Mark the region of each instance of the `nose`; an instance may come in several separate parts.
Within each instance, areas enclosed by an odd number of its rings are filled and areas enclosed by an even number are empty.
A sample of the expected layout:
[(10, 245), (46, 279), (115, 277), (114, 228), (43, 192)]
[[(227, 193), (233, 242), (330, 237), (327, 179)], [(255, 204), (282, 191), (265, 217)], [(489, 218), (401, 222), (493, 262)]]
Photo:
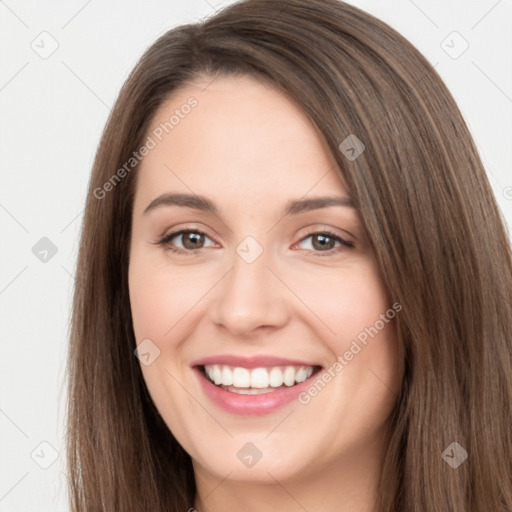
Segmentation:
[(289, 320), (290, 292), (283, 283), (270, 261), (267, 253), (265, 251), (254, 261), (248, 262), (237, 253), (233, 254), (232, 267), (216, 287), (216, 295), (210, 310), (211, 321), (237, 338), (252, 336), (258, 332), (283, 327)]

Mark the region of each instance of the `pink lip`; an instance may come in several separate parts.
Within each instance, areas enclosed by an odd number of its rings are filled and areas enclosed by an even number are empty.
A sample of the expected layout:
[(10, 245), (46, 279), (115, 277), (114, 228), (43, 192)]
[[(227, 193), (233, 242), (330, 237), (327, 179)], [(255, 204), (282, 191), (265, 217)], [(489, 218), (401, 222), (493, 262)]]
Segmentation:
[(196, 361), (191, 364), (192, 367), (216, 364), (247, 368), (269, 367), (280, 366), (322, 366), (316, 363), (282, 358), (268, 355), (246, 357), (248, 356), (220, 355), (218, 356), (210, 356)]
[(303, 382), (290, 387), (283, 388), (272, 392), (256, 395), (247, 395), (239, 394), (227, 391), (211, 382), (206, 376), (201, 366), (196, 366), (192, 369), (197, 375), (203, 390), (209, 399), (217, 406), (230, 413), (244, 416), (269, 414), (274, 412), (297, 399), (298, 395), (309, 387), (313, 380), (317, 378), (317, 372), (313, 373), (310, 377)]

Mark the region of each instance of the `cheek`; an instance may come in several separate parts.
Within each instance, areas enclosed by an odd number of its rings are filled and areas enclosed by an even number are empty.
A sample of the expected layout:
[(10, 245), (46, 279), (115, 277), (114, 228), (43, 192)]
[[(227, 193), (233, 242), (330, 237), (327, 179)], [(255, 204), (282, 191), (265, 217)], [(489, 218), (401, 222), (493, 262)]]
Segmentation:
[(152, 258), (140, 256), (135, 253), (130, 263), (129, 278), (130, 301), (135, 335), (138, 342), (143, 338), (152, 338), (156, 341), (166, 337), (171, 330), (180, 328), (181, 321), (190, 311), (204, 293), (204, 285), (199, 288), (199, 283), (195, 283), (193, 273), (184, 269), (174, 268), (162, 265), (161, 261), (153, 261)]
[[(335, 379), (342, 388), (349, 389), (362, 400), (366, 388), (370, 404), (380, 388), (398, 389), (398, 346), (395, 325), (396, 317), (399, 313), (388, 296), (383, 282), (376, 268), (370, 260), (341, 273), (329, 281), (329, 288), (320, 285), (310, 286), (309, 291), (313, 311), (329, 329), (323, 340), (330, 350), (333, 364), (337, 360), (341, 365), (331, 369), (333, 375), (343, 374), (343, 378)], [(386, 395), (386, 389), (382, 389)]]
[(174, 322), (172, 312), (177, 310), (178, 302), (177, 298), (172, 292), (172, 288), (166, 286), (162, 280), (155, 280), (152, 275), (142, 279), (136, 276), (130, 281), (130, 298), (134, 329), (137, 341), (139, 342), (141, 338), (161, 338), (171, 328)]
[(186, 433), (183, 433), (181, 424), (171, 412), (175, 410), (186, 410), (195, 411), (192, 399), (179, 384), (182, 380), (179, 344), (176, 340), (186, 337), (187, 322), (191, 307), (198, 300), (199, 294), (184, 272), (174, 268), (171, 273), (169, 266), (163, 266), (161, 260), (157, 260), (150, 255), (134, 250), (131, 255), (128, 277), (131, 309), (136, 343), (140, 344), (145, 339), (151, 340), (160, 350), (158, 357), (149, 365), (140, 364), (143, 377), (153, 401), (171, 430), (186, 437)]
[(304, 283), (302, 294), (306, 297), (312, 311), (328, 329), (329, 334), (326, 338), (337, 353), (344, 348), (348, 342), (378, 322), (379, 330), (388, 331), (387, 327), (393, 322), (386, 322), (384, 327), (380, 318), (391, 308), (391, 304), (380, 276), (371, 261), (361, 261), (355, 264), (331, 273), (327, 279), (310, 280)]

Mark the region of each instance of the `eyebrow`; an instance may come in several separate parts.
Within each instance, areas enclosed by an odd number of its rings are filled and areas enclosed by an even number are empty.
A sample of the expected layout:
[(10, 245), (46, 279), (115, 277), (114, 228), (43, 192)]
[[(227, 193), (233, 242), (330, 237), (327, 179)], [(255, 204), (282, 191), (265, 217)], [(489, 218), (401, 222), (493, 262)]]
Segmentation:
[[(212, 213), (217, 214), (219, 210), (213, 201), (203, 196), (179, 193), (165, 193), (152, 200), (143, 213), (145, 214), (160, 207), (167, 206), (176, 206), (190, 208)], [(293, 200), (288, 201), (283, 210), (283, 216), (299, 214), (305, 212), (333, 206), (355, 207), (349, 197), (335, 196), (326, 196), (307, 199)]]

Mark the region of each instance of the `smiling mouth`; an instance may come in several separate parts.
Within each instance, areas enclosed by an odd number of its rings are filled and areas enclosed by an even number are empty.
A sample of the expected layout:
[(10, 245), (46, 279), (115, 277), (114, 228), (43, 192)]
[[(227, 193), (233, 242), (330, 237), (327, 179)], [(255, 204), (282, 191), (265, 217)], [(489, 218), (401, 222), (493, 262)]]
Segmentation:
[(286, 388), (292, 387), (303, 382), (322, 369), (320, 366), (280, 366), (252, 368), (252, 369), (219, 364), (199, 366), (205, 378), (215, 385), (229, 392), (248, 395), (252, 395), (270, 393)]

